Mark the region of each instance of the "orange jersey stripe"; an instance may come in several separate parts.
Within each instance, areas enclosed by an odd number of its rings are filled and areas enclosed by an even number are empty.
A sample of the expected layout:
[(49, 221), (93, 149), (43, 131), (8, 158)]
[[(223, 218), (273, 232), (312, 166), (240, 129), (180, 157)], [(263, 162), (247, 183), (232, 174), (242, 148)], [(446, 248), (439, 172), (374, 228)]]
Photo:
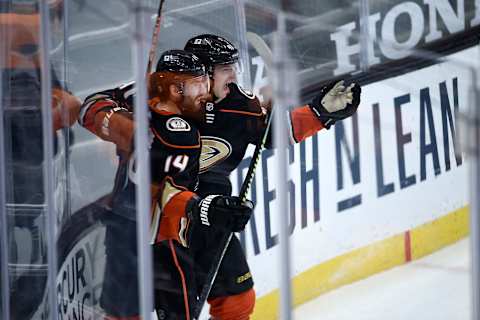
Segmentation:
[(265, 115), (261, 112), (257, 113), (245, 111), (234, 110), (226, 109), (220, 109), (219, 112), (233, 113), (246, 115), (257, 116), (257, 117)]
[(157, 138), (165, 145), (169, 147), (180, 149), (193, 149), (200, 148), (200, 138), (198, 135), (198, 142), (196, 145), (186, 146), (170, 144), (171, 143), (166, 142), (154, 128), (152, 128), (152, 131)]
[(185, 308), (186, 316), (186, 320), (190, 320), (190, 312), (188, 300), (186, 279), (183, 271), (178, 261), (174, 247), (172, 241), (169, 241), (169, 244), (175, 264), (179, 272), (181, 278), (183, 295)]

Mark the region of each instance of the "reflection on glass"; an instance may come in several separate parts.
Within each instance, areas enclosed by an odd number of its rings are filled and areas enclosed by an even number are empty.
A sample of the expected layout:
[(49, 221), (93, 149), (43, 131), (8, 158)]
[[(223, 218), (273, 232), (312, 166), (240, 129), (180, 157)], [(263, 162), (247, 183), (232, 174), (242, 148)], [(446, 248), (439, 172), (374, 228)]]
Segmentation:
[[(40, 57), (39, 48), (40, 18), (38, 5), (35, 1), (29, 2), (3, 1), (0, 6), (0, 23), (6, 40), (2, 44), (6, 50), (1, 50), (2, 106), (4, 125), (3, 142), (5, 146), (5, 161), (6, 209), (8, 229), (10, 290), (10, 310), (12, 319), (26, 319), (47, 316), (49, 311), (45, 304), (47, 273), (46, 227), (45, 223), (46, 213), (43, 176), (44, 154), (41, 103)], [(81, 102), (72, 95), (59, 80), (56, 71), (52, 68), (52, 113), (53, 117), (55, 166), (58, 170), (56, 178), (60, 180), (61, 166), (63, 155), (62, 133), (59, 129), (70, 126), (76, 120)], [(50, 2), (52, 18), (52, 36), (56, 38), (61, 31), (63, 10), (61, 1)], [(66, 195), (63, 183), (57, 183), (55, 192), (57, 216), (61, 216)]]
[[(432, 49), (436, 53), (458, 54), (460, 58), (474, 61), (471, 48), (480, 24), (479, 1), (421, 0), (368, 1), (368, 68), (361, 69), (360, 1), (327, 1), (299, 0), (288, 2), (288, 42), (299, 71), (299, 82), (306, 105), (293, 108), (290, 113), (292, 139), (300, 144), (289, 146), (288, 155), (292, 176), (288, 184), (290, 207), (290, 231), (300, 264), (294, 264), (296, 274), (354, 249), (361, 239), (361, 224), (371, 220), (384, 222), (362, 231), (378, 241), (392, 223), (390, 213), (398, 220), (408, 215), (409, 209), (395, 214), (400, 206), (390, 199), (414, 189), (418, 195), (431, 182), (438, 194), (446, 191), (435, 184), (454, 175), (446, 184), (457, 184), (456, 176), (466, 163), (454, 138), (458, 131), (455, 112), (468, 104), (467, 91), (471, 81), (454, 64), (436, 65), (428, 75), (421, 74), (422, 62), (411, 49)], [(132, 53), (131, 1), (105, 0), (81, 0), (66, 2), (50, 0), (51, 58), (55, 199), (59, 260), (57, 284), (60, 317), (95, 316), (101, 318), (105, 312), (124, 313), (136, 308), (136, 275), (133, 271), (137, 264), (135, 219), (125, 218), (110, 194), (121, 195), (134, 168), (132, 139), (135, 126), (133, 114)], [(48, 313), (45, 306), (46, 265), (44, 167), (40, 100), (42, 85), (40, 78), (38, 1), (0, 1), (2, 113), (4, 130), (0, 135), (5, 149), (6, 210), (12, 319), (35, 319)], [(196, 35), (209, 33), (225, 37), (244, 55), (239, 58), (251, 64), (238, 69), (234, 64), (213, 67), (210, 88), (215, 97), (205, 108), (205, 122), (200, 125), (201, 147), (199, 183), (193, 191), (203, 198), (213, 194), (236, 194), (250, 162), (248, 146), (256, 143), (263, 128), (264, 110), (255, 105), (248, 110), (238, 110), (243, 106), (220, 99), (234, 92), (241, 99), (251, 94), (228, 83), (237, 81), (238, 73), (250, 69), (254, 92), (261, 92), (265, 109), (271, 108), (272, 94), (268, 87), (268, 68), (256, 48), (245, 42), (232, 2), (221, 0), (166, 0), (157, 57), (166, 49), (183, 48), (187, 40)], [(276, 268), (265, 268), (276, 258), (278, 243), (275, 212), (271, 212), (276, 196), (275, 149), (262, 152), (251, 194), (252, 200), (258, 204), (245, 232), (233, 240), (208, 303), (218, 312), (225, 302), (215, 299), (227, 293), (246, 293), (246, 310), (256, 302), (260, 313), (265, 310), (263, 299), (278, 287)], [(325, 109), (321, 89), (334, 78), (352, 77), (363, 84), (362, 101), (358, 113), (342, 121), (325, 117), (325, 110), (338, 111), (335, 102)], [(276, 30), (278, 10), (285, 0), (246, 1), (245, 20), (247, 31), (255, 33), (270, 46)], [(196, 270), (188, 276), (198, 295), (225, 233), (213, 232), (206, 236), (194, 258)], [(464, 206), (462, 188), (455, 188), (456, 198), (449, 194), (432, 202), (449, 209)], [(156, 269), (159, 288), (169, 290), (168, 284), (174, 264)], [(208, 87), (203, 78), (201, 85), (176, 88), (189, 96)], [(163, 167), (182, 169), (186, 158), (166, 159)], [(159, 0), (143, 1), (153, 20)], [(131, 193), (121, 199), (131, 212), (137, 211)], [(118, 304), (116, 293), (126, 294), (128, 303)], [(369, 201), (372, 197), (370, 210), (355, 211)], [(314, 253), (306, 247), (322, 242)], [(421, 211), (414, 218), (424, 218), (430, 211)], [(86, 99), (81, 112), (79, 101), (75, 96)], [(426, 198), (416, 201), (420, 205), (429, 205)], [(459, 219), (463, 219), (467, 212), (460, 208)], [(326, 290), (321, 278), (316, 286)], [(183, 301), (175, 301), (179, 309), (184, 307)], [(253, 279), (257, 300), (252, 296)], [(307, 287), (305, 296), (314, 295)], [(295, 77), (282, 80), (289, 84)]]

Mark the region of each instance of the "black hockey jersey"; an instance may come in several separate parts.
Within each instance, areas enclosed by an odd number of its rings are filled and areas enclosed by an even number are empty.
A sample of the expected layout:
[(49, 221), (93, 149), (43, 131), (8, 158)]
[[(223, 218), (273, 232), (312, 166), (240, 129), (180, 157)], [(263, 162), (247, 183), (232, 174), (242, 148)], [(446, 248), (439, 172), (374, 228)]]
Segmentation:
[[(201, 136), (202, 148), (199, 169), (199, 184), (195, 190), (201, 197), (210, 194), (222, 194), (227, 195), (231, 194), (231, 184), (229, 178), (230, 173), (237, 167), (243, 158), (249, 143), (256, 144), (264, 133), (266, 116), (257, 98), (252, 94), (246, 91), (236, 84), (232, 83), (228, 85), (231, 92), (221, 101), (206, 103), (204, 120), (196, 124)], [(133, 82), (120, 87), (92, 95), (92, 99), (87, 98), (82, 109), (79, 122), (95, 134), (94, 122), (95, 114), (107, 108), (113, 109), (118, 108), (132, 110), (135, 89)], [(296, 108), (289, 113), (290, 136), (293, 143), (299, 142), (321, 130), (323, 126), (307, 105)], [(124, 136), (131, 136), (130, 129), (126, 128)], [(100, 94), (100, 100), (94, 99)]]
[[(152, 205), (151, 218), (151, 244), (166, 240), (173, 239), (187, 246), (187, 239), (183, 237), (186, 233), (191, 222), (187, 216), (188, 206), (197, 200), (196, 194), (192, 192), (197, 184), (201, 146), (199, 132), (195, 125), (179, 115), (151, 109), (150, 129), (152, 139), (150, 153)], [(137, 181), (135, 170), (135, 160), (132, 156), (129, 162), (128, 169), (128, 179), (127, 186), (121, 190), (114, 198), (113, 211), (133, 220), (135, 212), (135, 185)], [(162, 215), (162, 222), (160, 225), (160, 215)]]
[(230, 92), (226, 97), (217, 103), (207, 103), (204, 122), (199, 125), (202, 142), (202, 153), (200, 159), (200, 171), (198, 193), (203, 196), (209, 194), (231, 194), (229, 175), (237, 167), (244, 157), (247, 148), (250, 143), (257, 144), (265, 127), (265, 115), (256, 96), (244, 90), (239, 86), (233, 83), (229, 85)]

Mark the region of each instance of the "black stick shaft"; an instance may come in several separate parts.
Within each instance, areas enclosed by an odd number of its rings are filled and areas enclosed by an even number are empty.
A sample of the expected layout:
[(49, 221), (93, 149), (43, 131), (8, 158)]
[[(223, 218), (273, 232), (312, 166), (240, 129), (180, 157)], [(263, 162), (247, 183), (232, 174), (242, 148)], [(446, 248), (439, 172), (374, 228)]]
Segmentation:
[[(210, 269), (196, 305), (193, 311), (193, 319), (198, 319), (202, 310), (203, 306), (209, 295), (221, 264), (233, 236), (232, 231), (224, 236), (221, 242), (220, 250), (217, 253)], [(255, 174), (255, 170), (260, 158), (261, 152), (265, 145), (270, 129), (272, 118), (271, 111), (267, 116), (267, 122), (265, 130), (261, 138), (257, 144), (245, 178), (241, 187), (239, 196), (242, 201), (246, 200)]]

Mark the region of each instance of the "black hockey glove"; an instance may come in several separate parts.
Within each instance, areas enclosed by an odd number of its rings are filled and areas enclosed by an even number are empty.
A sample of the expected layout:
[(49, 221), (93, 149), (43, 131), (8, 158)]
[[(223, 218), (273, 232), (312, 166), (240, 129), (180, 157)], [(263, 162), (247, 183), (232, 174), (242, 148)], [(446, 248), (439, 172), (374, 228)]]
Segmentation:
[(361, 87), (357, 84), (353, 83), (346, 87), (344, 85), (344, 80), (332, 83), (322, 88), (319, 94), (314, 98), (309, 106), (323, 124), (325, 128), (329, 129), (336, 121), (344, 119), (353, 115), (356, 111), (360, 103)]
[(239, 197), (226, 196), (222, 195), (209, 195), (199, 201), (197, 211), (198, 215), (197, 216), (201, 224), (208, 226), (213, 226), (227, 231), (236, 232), (242, 231), (252, 215), (254, 207), (253, 202), (249, 200), (242, 202)]
[[(107, 99), (112, 101), (116, 103), (117, 107), (121, 109), (129, 112), (133, 112), (133, 102), (135, 91), (134, 83), (130, 82), (115, 88), (102, 91), (92, 94), (86, 97), (84, 104), (91, 103), (103, 99)], [(105, 111), (104, 109), (99, 111)]]
[(133, 82), (130, 82), (123, 84), (113, 89), (115, 98), (117, 102), (118, 103), (124, 108), (128, 109), (129, 111), (133, 112), (134, 98), (136, 91), (135, 83)]

